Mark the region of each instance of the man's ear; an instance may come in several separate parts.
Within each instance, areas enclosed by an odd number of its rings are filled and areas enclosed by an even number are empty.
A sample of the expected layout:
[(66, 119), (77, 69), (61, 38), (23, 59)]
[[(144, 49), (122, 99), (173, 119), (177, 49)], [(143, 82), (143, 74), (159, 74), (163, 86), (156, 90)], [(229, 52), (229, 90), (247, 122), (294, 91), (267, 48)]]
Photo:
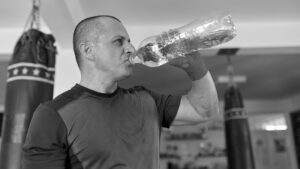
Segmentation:
[(80, 43), (79, 46), (80, 51), (82, 56), (89, 60), (94, 60), (93, 49), (93, 45), (90, 43)]

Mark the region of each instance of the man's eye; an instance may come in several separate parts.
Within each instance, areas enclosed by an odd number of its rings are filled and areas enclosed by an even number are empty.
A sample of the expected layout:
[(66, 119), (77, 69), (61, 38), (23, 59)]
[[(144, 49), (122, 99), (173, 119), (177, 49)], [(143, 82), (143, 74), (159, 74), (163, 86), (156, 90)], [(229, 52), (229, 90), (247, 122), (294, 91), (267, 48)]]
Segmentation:
[(115, 40), (115, 43), (120, 46), (124, 45), (123, 44), (123, 40), (122, 39), (119, 39)]

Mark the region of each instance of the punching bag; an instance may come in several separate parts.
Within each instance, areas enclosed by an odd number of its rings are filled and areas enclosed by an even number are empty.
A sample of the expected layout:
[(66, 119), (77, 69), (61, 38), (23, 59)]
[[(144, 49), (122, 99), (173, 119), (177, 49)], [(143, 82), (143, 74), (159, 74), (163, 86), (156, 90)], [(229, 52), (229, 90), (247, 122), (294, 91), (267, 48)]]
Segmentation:
[(230, 85), (226, 91), (224, 95), (225, 129), (226, 145), (227, 151), (228, 165), (228, 169), (253, 169), (255, 168), (252, 149), (251, 142), (250, 133), (247, 119), (244, 114), (244, 110), (243, 101), (241, 94), (237, 87), (234, 85)]
[(37, 106), (41, 103), (52, 99), (53, 95), (54, 72), (56, 50), (54, 44), (55, 40), (53, 36), (44, 33), (36, 29), (29, 29), (28, 31), (24, 32), (17, 42), (13, 54), (8, 67), (5, 105), (4, 120), (2, 128), (2, 140), (0, 162), (0, 169), (21, 169), (21, 157), (22, 147), (32, 115)]

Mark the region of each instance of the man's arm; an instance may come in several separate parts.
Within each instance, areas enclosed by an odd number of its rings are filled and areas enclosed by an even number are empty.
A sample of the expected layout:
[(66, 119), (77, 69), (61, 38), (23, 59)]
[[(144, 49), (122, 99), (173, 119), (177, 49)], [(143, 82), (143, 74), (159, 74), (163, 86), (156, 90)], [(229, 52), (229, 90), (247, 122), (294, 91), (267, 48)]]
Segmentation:
[(22, 161), (22, 169), (65, 169), (65, 164), (67, 156), (67, 143), (66, 138), (67, 132), (65, 127), (62, 121), (57, 113), (53, 110), (41, 104), (34, 113), (31, 121), (23, 148)]
[(197, 123), (204, 122), (210, 119), (215, 115), (219, 113), (218, 98), (215, 85), (211, 75), (204, 64), (203, 60), (198, 52), (193, 52), (195, 53), (190, 54), (183, 58), (179, 58), (174, 60), (169, 63), (172, 65), (178, 67), (186, 71), (192, 81), (192, 86), (190, 90), (187, 94), (183, 96), (181, 100), (179, 109), (175, 118), (173, 125), (180, 125), (193, 124)]

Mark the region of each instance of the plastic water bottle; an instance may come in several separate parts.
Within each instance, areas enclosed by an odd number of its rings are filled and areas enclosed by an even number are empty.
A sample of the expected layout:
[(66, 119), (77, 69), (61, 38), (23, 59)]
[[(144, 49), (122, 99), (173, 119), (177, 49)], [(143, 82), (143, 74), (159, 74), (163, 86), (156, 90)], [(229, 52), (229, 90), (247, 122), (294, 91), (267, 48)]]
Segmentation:
[(196, 20), (184, 26), (180, 27), (176, 29), (171, 29), (167, 32), (164, 32), (158, 35), (149, 37), (143, 40), (140, 44), (140, 46), (134, 55), (130, 58), (131, 64), (141, 63), (147, 66), (154, 67), (160, 66), (177, 57), (182, 57), (189, 53), (212, 47), (229, 41), (233, 39), (236, 35), (236, 30), (230, 14), (223, 15), (225, 14), (213, 17), (201, 19)]

